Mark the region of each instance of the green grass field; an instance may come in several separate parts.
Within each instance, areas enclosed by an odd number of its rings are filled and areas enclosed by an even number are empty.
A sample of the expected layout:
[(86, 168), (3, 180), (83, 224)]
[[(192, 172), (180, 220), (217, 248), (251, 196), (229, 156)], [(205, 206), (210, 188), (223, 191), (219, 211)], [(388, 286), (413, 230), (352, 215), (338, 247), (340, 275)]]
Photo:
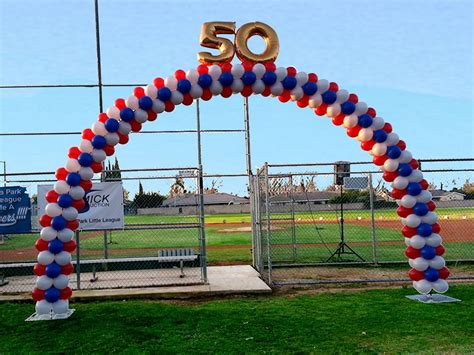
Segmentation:
[(413, 289), (394, 289), (338, 292), (296, 296), (288, 295), (240, 298), (193, 302), (135, 301), (108, 301), (89, 303), (74, 303), (75, 313), (69, 320), (28, 323), (24, 321), (33, 311), (33, 304), (0, 303), (0, 333), (2, 337), (0, 344), (0, 353), (127, 353), (131, 354), (154, 353), (217, 353), (221, 354), (264, 353), (319, 353), (472, 353), (474, 346), (474, 302), (473, 297), (474, 285), (453, 286), (448, 295), (462, 299), (460, 303), (424, 304), (406, 299), (405, 295), (413, 294)]

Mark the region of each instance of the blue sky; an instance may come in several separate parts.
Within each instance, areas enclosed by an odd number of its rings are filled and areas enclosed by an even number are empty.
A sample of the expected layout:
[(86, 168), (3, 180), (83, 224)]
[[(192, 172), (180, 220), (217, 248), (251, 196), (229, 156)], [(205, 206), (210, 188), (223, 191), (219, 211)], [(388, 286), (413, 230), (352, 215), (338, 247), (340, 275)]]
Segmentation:
[[(474, 156), (473, 127), (473, 26), (471, 1), (273, 1), (164, 1), (100, 0), (103, 83), (125, 83), (150, 82), (156, 76), (166, 77), (179, 68), (187, 70), (196, 66), (201, 24), (208, 21), (235, 21), (238, 26), (255, 21), (268, 22), (278, 33), (281, 49), (276, 65), (291, 66), (338, 83), (341, 87), (358, 94), (359, 98), (377, 109), (378, 114), (393, 124), (395, 130), (406, 143), (416, 158), (469, 157)], [(0, 4), (1, 48), (0, 79), (1, 85), (97, 83), (93, 0), (58, 1), (2, 0)], [(273, 98), (250, 97), (252, 151), (254, 168), (266, 161), (275, 163), (350, 160), (369, 160), (367, 154), (360, 150), (356, 141), (348, 139), (341, 128), (333, 126), (328, 119), (315, 116), (309, 109), (301, 110), (290, 103), (283, 105)], [(97, 116), (97, 89), (69, 89), (0, 90), (0, 132), (77, 131), (90, 126)], [(134, 135), (128, 145), (119, 147), (117, 154), (122, 168), (139, 168), (196, 165), (195, 136), (187, 135)], [(38, 137), (0, 137), (0, 160), (6, 160), (10, 172), (54, 170), (65, 162), (68, 147), (79, 143), (79, 137), (68, 136)], [(204, 166), (207, 173), (235, 173), (245, 171), (244, 135), (234, 133), (229, 135), (206, 135), (203, 139)], [(237, 96), (230, 99), (215, 98), (201, 105), (203, 128), (243, 128), (242, 98)], [(194, 107), (179, 107), (176, 111), (146, 125), (144, 129), (191, 129), (195, 127)], [(132, 88), (104, 89), (104, 106), (110, 106), (117, 97), (127, 97)], [(223, 190), (245, 194), (245, 179), (225, 179)], [(145, 181), (145, 189), (166, 191), (169, 183)], [(252, 39), (251, 48), (261, 48), (261, 42)], [(126, 187), (134, 192), (137, 183), (127, 183)]]

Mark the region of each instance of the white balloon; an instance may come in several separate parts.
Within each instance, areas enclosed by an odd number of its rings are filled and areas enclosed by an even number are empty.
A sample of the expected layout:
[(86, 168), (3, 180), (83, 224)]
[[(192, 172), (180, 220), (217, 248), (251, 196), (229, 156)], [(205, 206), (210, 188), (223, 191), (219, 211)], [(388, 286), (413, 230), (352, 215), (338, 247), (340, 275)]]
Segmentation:
[(69, 301), (67, 300), (62, 300), (60, 299), (52, 304), (52, 310), (54, 314), (65, 314), (68, 312), (69, 308)]
[(184, 97), (182, 93), (178, 91), (174, 91), (171, 93), (171, 97), (170, 100), (174, 105), (178, 105), (182, 103), (184, 99)]
[(80, 175), (82, 180), (90, 180), (93, 178), (94, 174), (92, 168), (88, 167), (81, 167), (79, 171), (79, 175)]
[(421, 171), (417, 169), (413, 170), (412, 170), (411, 174), (406, 178), (410, 181), (408, 182), (419, 182), (423, 179), (423, 175)]
[(145, 87), (145, 94), (153, 99), (155, 99), (157, 96), (157, 92), (158, 90), (154, 85), (150, 84)]
[(428, 212), (426, 215), (421, 217), (421, 221), (424, 223), (431, 224), (433, 224), (437, 222), (438, 218), (437, 214), (433, 212)]
[(54, 255), (54, 260), (55, 260), (57, 264), (61, 265), (61, 266), (69, 264), (71, 261), (71, 254), (65, 251), (63, 251), (59, 253)]
[(198, 81), (200, 75), (199, 74), (197, 70), (193, 69), (186, 71), (186, 79), (190, 81), (192, 85), (195, 85)]
[(445, 293), (449, 288), (448, 282), (446, 280), (442, 279), (438, 279), (437, 281), (432, 282), (433, 290), (439, 293)]
[(111, 146), (114, 146), (118, 144), (119, 142), (119, 136), (117, 133), (113, 132), (114, 133), (109, 133), (105, 135), (106, 143)]
[(216, 64), (212, 65), (208, 68), (208, 74), (212, 77), (213, 81), (214, 81), (218, 80), (222, 72), (221, 67), (218, 65), (214, 65)]
[(236, 64), (232, 66), (231, 72), (234, 77), (234, 79), (240, 79), (244, 73), (245, 71), (244, 67), (240, 64)]
[(373, 134), (373, 130), (370, 128), (362, 128), (359, 132), (357, 138), (358, 141), (363, 142), (367, 141), (371, 139), (372, 139)]
[(68, 159), (65, 165), (65, 169), (69, 172), (78, 172), (81, 166), (78, 161), (77, 159), (70, 159), (72, 158)]
[(43, 275), (36, 278), (36, 287), (41, 290), (46, 290), (50, 288), (53, 284), (53, 279), (52, 279), (45, 275)]
[(415, 228), (419, 226), (421, 222), (421, 218), (418, 216), (414, 214), (410, 214), (405, 218), (406, 224), (408, 227)]
[(406, 246), (409, 247), (411, 245), (410, 242), (410, 238), (406, 238), (405, 236), (404, 241)]
[(432, 200), (432, 195), (430, 192), (426, 190), (422, 190), (420, 194), (416, 196), (416, 198), (418, 202), (427, 203)]
[(398, 189), (402, 190), (406, 188), (407, 187), (409, 183), (408, 179), (404, 177), (399, 176), (397, 177), (396, 177), (392, 183), (392, 187)]
[(349, 92), (346, 90), (342, 89), (337, 91), (337, 97), (336, 102), (340, 104), (341, 104), (347, 101), (349, 97)]
[(368, 108), (367, 104), (364, 102), (359, 102), (355, 104), (356, 107), (354, 113), (357, 115), (361, 115), (366, 113)]
[[(216, 80), (211, 83), (210, 90), (211, 92), (214, 96), (219, 95), (220, 95), (223, 89), (222, 84), (218, 81)], [(258, 81), (254, 84), (255, 85)], [(259, 81), (261, 82), (260, 79)]]
[(303, 89), (299, 86), (297, 86), (290, 92), (291, 100), (296, 101), (301, 99), (304, 95)]
[(38, 263), (39, 263), (46, 266), (47, 265), (51, 264), (54, 260), (55, 256), (47, 250), (46, 250), (38, 253), (37, 259)]
[(385, 144), (387, 144), (387, 146), (391, 146), (396, 145), (399, 141), (399, 136), (395, 133), (392, 132), (387, 135), (387, 140), (386, 138)]
[(284, 88), (281, 82), (277, 81), (271, 87), (271, 92), (272, 96), (278, 96), (282, 94), (284, 89)]
[[(71, 229), (67, 228), (65, 228), (60, 231), (58, 231), (57, 235), (58, 239), (65, 243), (66, 243), (73, 239), (74, 235), (74, 233)], [(73, 208), (72, 206), (71, 208)]]
[[(259, 79), (257, 79), (255, 83), (252, 86), (252, 91), (256, 94), (262, 94), (265, 89), (265, 85), (263, 81)], [(260, 64), (262, 63), (257, 63)]]
[(68, 287), (69, 283), (69, 277), (63, 274), (60, 274), (59, 276), (53, 279), (53, 283), (54, 287), (60, 290), (65, 288)]
[(346, 128), (351, 128), (356, 126), (358, 122), (358, 118), (356, 115), (352, 114), (350, 115), (345, 117), (343, 121), (343, 127)]
[(373, 130), (379, 130), (383, 128), (385, 124), (385, 122), (383, 118), (376, 116), (378, 117), (373, 118), (372, 125)]
[(410, 242), (409, 245), (416, 249), (420, 249), (424, 247), (426, 243), (425, 238), (418, 235), (416, 235), (410, 238), (409, 239)]
[(445, 261), (443, 257), (436, 255), (433, 259), (429, 260), (429, 266), (431, 266), (433, 268), (438, 270), (446, 266), (446, 265)]
[(148, 118), (148, 114), (145, 110), (139, 109), (138, 108), (135, 112), (135, 120), (140, 123), (144, 123), (146, 122)]
[(324, 79), (321, 79), (317, 81), (317, 92), (321, 94), (325, 92), (329, 89), (330, 84), (328, 80)]
[(304, 72), (298, 72), (295, 77), (297, 81), (297, 85), (300, 86), (304, 85), (308, 80), (308, 74)]
[(413, 282), (413, 285), (416, 290), (421, 294), (428, 294), (432, 289), (432, 283), (424, 279), (421, 280)]
[(78, 213), (77, 209), (73, 207), (68, 207), (70, 208), (65, 208), (62, 212), (62, 216), (68, 221), (72, 221), (76, 219), (78, 217)]
[(139, 101), (137, 97), (133, 95), (130, 95), (126, 100), (126, 106), (131, 109), (134, 110), (138, 109), (139, 107)]
[[(156, 113), (161, 113), (165, 111), (165, 105), (162, 101), (158, 99), (154, 99), (153, 101), (152, 110)], [(193, 85), (194, 87), (198, 87), (197, 85)], [(201, 90), (201, 96), (202, 94), (202, 88)]]
[(283, 67), (278, 67), (277, 69), (276, 67), (275, 73), (277, 77), (277, 82), (279, 82), (283, 80), (287, 75), (287, 69)]
[(85, 193), (84, 189), (80, 186), (75, 186), (70, 188), (69, 194), (74, 200), (78, 200), (83, 198), (85, 194)]
[(409, 151), (405, 150), (403, 152), (402, 150), (400, 157), (399, 156), (399, 161), (402, 163), (409, 163), (413, 158), (412, 154)]
[(105, 160), (106, 158), (106, 153), (101, 149), (94, 149), (91, 153), (94, 161), (99, 163)]
[(46, 301), (46, 300), (43, 300), (36, 302), (35, 309), (37, 315), (46, 315), (51, 313), (52, 308), (52, 304)]
[(44, 240), (49, 242), (50, 241), (54, 239), (58, 236), (58, 232), (51, 227), (45, 227), (41, 229), (40, 233), (40, 237)]
[(203, 90), (199, 85), (195, 84), (196, 85), (192, 85), (190, 90), (189, 93), (194, 99), (200, 98), (202, 96), (203, 92)]
[(175, 76), (168, 76), (164, 81), (164, 85), (170, 89), (171, 91), (175, 91), (177, 88), (177, 84), (178, 82)]
[(425, 271), (430, 265), (429, 261), (421, 257), (418, 257), (413, 260), (413, 268), (414, 268), (419, 271)]
[(242, 80), (238, 79), (234, 79), (234, 80), (231, 85), (231, 88), (234, 93), (238, 93), (242, 91), (244, 87)]
[(440, 235), (435, 233), (433, 233), (429, 236), (424, 238), (425, 239), (426, 245), (434, 247), (441, 245), (442, 241), (442, 239)]
[(371, 150), (374, 156), (382, 156), (386, 154), (387, 150), (387, 145), (384, 143), (375, 143)]
[(120, 111), (117, 107), (113, 106), (112, 107), (108, 107), (106, 113), (109, 118), (120, 119)]
[(398, 160), (394, 159), (387, 159), (384, 164), (383, 166), (383, 170), (389, 172), (393, 172), (397, 170), (399, 165), (399, 164)]
[(61, 215), (62, 212), (62, 208), (56, 203), (48, 203), (45, 208), (45, 213), (49, 216), (51, 217), (55, 217)]
[(308, 102), (308, 106), (312, 108), (316, 108), (322, 104), (322, 98), (321, 94), (317, 93), (310, 97)]
[(95, 121), (92, 125), (91, 130), (92, 128), (93, 133), (97, 135), (101, 135), (103, 136), (108, 133), (107, 129), (105, 127), (104, 123), (103, 123), (99, 121)]
[(340, 114), (341, 112), (341, 106), (340, 104), (336, 102), (329, 106), (328, 106), (326, 114), (329, 117), (334, 117)]
[(79, 149), (81, 152), (88, 153), (92, 152), (93, 150), (94, 149), (92, 144), (91, 141), (87, 140), (83, 139), (85, 140), (82, 140), (79, 146)]
[(60, 180), (55, 183), (54, 188), (55, 192), (56, 192), (59, 194), (66, 194), (69, 192), (71, 187), (64, 180)]
[(414, 268), (413, 261), (415, 259), (408, 259), (408, 264), (409, 262), (410, 267)]
[(255, 74), (257, 79), (261, 79), (265, 73), (266, 71), (266, 70), (265, 66), (261, 63), (257, 63), (253, 66), (252, 70)]

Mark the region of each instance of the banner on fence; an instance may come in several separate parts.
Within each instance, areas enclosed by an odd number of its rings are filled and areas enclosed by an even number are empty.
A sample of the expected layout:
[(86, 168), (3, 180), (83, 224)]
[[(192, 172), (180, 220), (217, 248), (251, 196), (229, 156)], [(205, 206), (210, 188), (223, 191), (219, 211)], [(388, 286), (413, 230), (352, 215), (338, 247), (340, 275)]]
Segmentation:
[(0, 234), (8, 234), (25, 233), (31, 231), (31, 204), (29, 196), (26, 192), (26, 188), (18, 186), (12, 187), (0, 187)]
[[(90, 191), (87, 192), (85, 196), (86, 204), (85, 208), (79, 212), (78, 220), (80, 225), (80, 229), (85, 230), (99, 230), (122, 229), (124, 226), (123, 190), (121, 182), (103, 182), (101, 183), (95, 183)], [(45, 198), (46, 193), (53, 188), (53, 185), (38, 185), (38, 201), (39, 215), (43, 214), (47, 202)]]

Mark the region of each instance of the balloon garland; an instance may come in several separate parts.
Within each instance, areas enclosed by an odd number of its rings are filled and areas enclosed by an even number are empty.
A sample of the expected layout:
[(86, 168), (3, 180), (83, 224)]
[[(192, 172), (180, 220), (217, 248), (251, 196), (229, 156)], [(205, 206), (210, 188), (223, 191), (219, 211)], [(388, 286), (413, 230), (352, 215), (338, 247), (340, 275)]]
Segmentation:
[(405, 253), (412, 268), (408, 273), (418, 293), (427, 294), (433, 290), (442, 293), (448, 290), (447, 278), (449, 274), (442, 256), (445, 251), (439, 234), (440, 230), (431, 193), (427, 190), (428, 184), (419, 168), (419, 164), (406, 149), (406, 144), (392, 130), (392, 126), (377, 115), (374, 109), (359, 101), (356, 95), (339, 88), (336, 83), (321, 79), (314, 73), (299, 72), (293, 67), (276, 67), (273, 62), (233, 64), (226, 62), (212, 65), (202, 64), (190, 71), (177, 70), (175, 74), (165, 79), (157, 78), (145, 88), (137, 87), (127, 99), (116, 99), (115, 104), (99, 115), (92, 127), (84, 130), (79, 146), (70, 148), (65, 166), (58, 169), (55, 174), (57, 181), (53, 189), (46, 194), (47, 204), (44, 215), (39, 218), (42, 229), (35, 245), (39, 252), (34, 270), (37, 276), (36, 287), (32, 292), (37, 314), (67, 313), (72, 292), (69, 282), (69, 276), (73, 271), (70, 254), (75, 250), (74, 232), (79, 228), (78, 213), (85, 206), (84, 197), (86, 192), (91, 189), (93, 174), (102, 172), (102, 161), (114, 154), (116, 145), (128, 143), (130, 132), (139, 132), (145, 122), (156, 120), (158, 114), (173, 111), (177, 104), (191, 105), (195, 99), (209, 100), (214, 96), (220, 95), (226, 98), (239, 93), (245, 97), (255, 94), (276, 97), (282, 102), (294, 101), (299, 108), (312, 108), (317, 116), (328, 116), (334, 125), (343, 127), (349, 137), (357, 139), (363, 149), (373, 156), (373, 162), (383, 170), (383, 179), (392, 184), (392, 196), (399, 206), (397, 210), (403, 225), (402, 231), (407, 247)]

